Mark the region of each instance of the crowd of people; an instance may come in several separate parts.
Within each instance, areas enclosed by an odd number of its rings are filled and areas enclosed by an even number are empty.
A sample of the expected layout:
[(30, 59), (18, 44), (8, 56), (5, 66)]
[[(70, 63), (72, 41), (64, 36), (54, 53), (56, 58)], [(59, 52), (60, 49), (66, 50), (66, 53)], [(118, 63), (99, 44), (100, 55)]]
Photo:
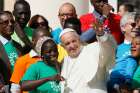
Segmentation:
[(135, 7), (133, 5), (126, 3), (119, 5), (118, 14), (113, 13), (113, 8), (108, 2), (108, 0), (90, 0), (91, 5), (94, 7), (94, 12), (81, 15), (77, 15), (77, 13), (74, 5), (68, 2), (63, 3), (60, 7), (58, 13), (58, 17), (60, 21), (61, 27), (54, 29), (49, 26), (49, 21), (42, 15), (38, 13), (31, 17), (31, 13), (30, 4), (25, 0), (19, 0), (15, 2), (13, 11), (0, 11), (0, 78), (0, 93), (140, 93), (140, 28), (140, 13), (135, 11)]

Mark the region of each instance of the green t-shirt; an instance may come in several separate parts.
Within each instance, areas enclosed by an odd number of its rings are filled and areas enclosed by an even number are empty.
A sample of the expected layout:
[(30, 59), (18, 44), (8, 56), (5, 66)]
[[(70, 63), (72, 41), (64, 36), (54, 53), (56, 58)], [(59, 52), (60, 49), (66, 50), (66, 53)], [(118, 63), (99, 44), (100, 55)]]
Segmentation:
[(16, 48), (14, 47), (12, 42), (10, 41), (8, 41), (4, 46), (5, 50), (8, 55), (8, 59), (9, 58), (12, 70), (13, 70), (14, 66), (15, 63), (17, 58), (18, 58), (18, 54)]
[[(33, 29), (29, 27), (25, 27), (24, 30), (25, 33), (31, 42), (32, 39), (33, 31)], [(18, 36), (14, 30), (13, 36), (12, 34), (12, 39), (19, 43), (21, 46), (25, 46), (25, 44), (23, 42)]]
[[(52, 67), (49, 66), (42, 61), (39, 61), (31, 65), (24, 75), (22, 79), (22, 81), (25, 80), (38, 80), (42, 78), (46, 78), (50, 76), (56, 75), (57, 73), (56, 69)], [(34, 90), (29, 93), (60, 93), (60, 84), (54, 81), (49, 81), (45, 83), (38, 87)]]
[(140, 88), (140, 66), (138, 66), (138, 67), (134, 74), (132, 82), (132, 87), (135, 88)]

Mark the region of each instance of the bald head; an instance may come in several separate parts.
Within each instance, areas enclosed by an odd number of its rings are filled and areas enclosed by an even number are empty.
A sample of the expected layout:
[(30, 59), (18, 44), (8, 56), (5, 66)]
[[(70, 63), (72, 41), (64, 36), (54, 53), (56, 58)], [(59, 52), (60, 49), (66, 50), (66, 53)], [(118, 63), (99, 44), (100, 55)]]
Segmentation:
[(59, 13), (60, 13), (65, 10), (69, 10), (68, 9), (74, 13), (76, 14), (76, 10), (73, 4), (69, 3), (65, 3), (61, 5), (59, 9)]
[(60, 5), (58, 16), (60, 20), (60, 22), (63, 28), (64, 24), (64, 23), (67, 18), (76, 17), (77, 17), (76, 10), (74, 6), (75, 5), (73, 5), (70, 3), (64, 3), (61, 7)]

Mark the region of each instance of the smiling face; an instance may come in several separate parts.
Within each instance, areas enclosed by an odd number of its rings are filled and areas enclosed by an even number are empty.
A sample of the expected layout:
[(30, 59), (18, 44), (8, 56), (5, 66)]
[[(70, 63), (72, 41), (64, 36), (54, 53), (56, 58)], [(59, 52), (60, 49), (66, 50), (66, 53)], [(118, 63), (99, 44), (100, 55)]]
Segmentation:
[(20, 3), (16, 3), (14, 9), (13, 13), (15, 17), (15, 20), (19, 23), (22, 28), (24, 28), (27, 24), (29, 20), (31, 15), (30, 6), (28, 4), (22, 3), (24, 4)]
[(108, 0), (90, 0), (92, 5), (93, 5), (95, 10), (101, 14), (102, 14), (103, 10), (104, 3), (108, 3)]
[(64, 23), (66, 19), (73, 17), (77, 17), (76, 11), (73, 5), (69, 3), (66, 3), (64, 4), (60, 7), (58, 16), (60, 20), (61, 26), (64, 27)]
[(68, 32), (63, 35), (61, 37), (62, 44), (66, 50), (69, 56), (73, 58), (78, 56), (80, 53), (81, 45), (79, 36), (75, 33), (77, 32)]
[(140, 58), (140, 36), (135, 36), (137, 37), (133, 38), (132, 42), (131, 51), (132, 56), (136, 58)]
[(13, 34), (14, 30), (14, 20), (12, 14), (4, 13), (0, 15), (0, 34), (4, 37), (8, 39), (10, 39), (12, 34)]
[(43, 44), (41, 50), (41, 54), (46, 62), (48, 63), (56, 61), (58, 57), (58, 53), (57, 46), (53, 40), (49, 39), (50, 40), (46, 40)]

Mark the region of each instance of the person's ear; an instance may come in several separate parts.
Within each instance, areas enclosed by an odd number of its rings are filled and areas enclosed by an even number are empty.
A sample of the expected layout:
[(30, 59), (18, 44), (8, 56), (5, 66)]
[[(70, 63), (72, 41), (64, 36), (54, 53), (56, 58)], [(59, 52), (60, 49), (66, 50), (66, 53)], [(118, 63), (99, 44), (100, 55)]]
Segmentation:
[(15, 17), (15, 11), (13, 10), (12, 12)]

